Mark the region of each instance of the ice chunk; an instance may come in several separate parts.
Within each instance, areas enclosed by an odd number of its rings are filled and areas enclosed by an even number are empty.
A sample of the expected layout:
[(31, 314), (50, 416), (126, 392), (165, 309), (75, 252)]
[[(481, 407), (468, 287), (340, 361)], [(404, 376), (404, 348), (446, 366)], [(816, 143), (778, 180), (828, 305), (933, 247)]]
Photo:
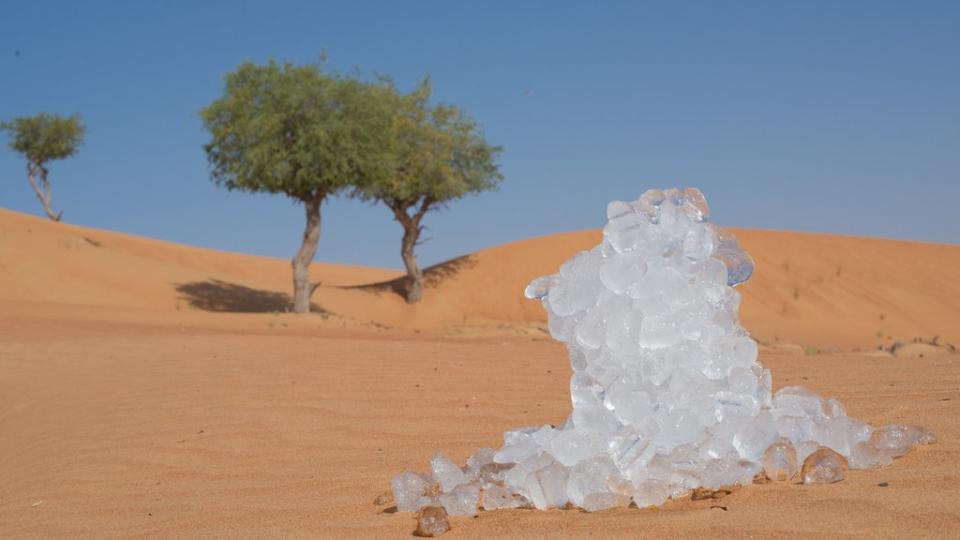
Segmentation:
[(608, 221), (620, 218), (634, 213), (633, 207), (628, 203), (623, 201), (615, 200), (608, 203), (607, 210), (607, 217)]
[(484, 510), (492, 510), (510, 508), (520, 508), (527, 507), (530, 503), (522, 496), (504, 486), (498, 485), (493, 485), (483, 490), (482, 498), (482, 506)]
[(621, 507), (629, 505), (631, 499), (629, 495), (613, 492), (594, 492), (587, 495), (584, 499), (583, 503), (578, 506), (584, 510), (589, 511), (596, 511), (610, 508)]
[(653, 412), (653, 404), (650, 396), (645, 390), (646, 386), (639, 380), (622, 378), (612, 384), (610, 388), (604, 395), (604, 405), (613, 412), (622, 423), (640, 425), (650, 418)]
[(769, 412), (762, 412), (742, 430), (733, 437), (733, 444), (741, 458), (757, 462), (768, 447), (777, 437), (777, 428)]
[(892, 464), (893, 458), (888, 452), (878, 449), (872, 441), (864, 441), (856, 444), (853, 448), (848, 462), (851, 469), (868, 469), (882, 467)]
[(654, 436), (654, 440), (663, 453), (668, 453), (679, 447), (696, 441), (703, 436), (704, 429), (691, 410), (676, 409), (663, 414), (660, 418), (660, 431)]
[(504, 433), (504, 446), (494, 454), (494, 462), (502, 464), (517, 463), (524, 461), (525, 459), (539, 451), (539, 447), (532, 435), (535, 429), (525, 428), (525, 429)]
[(417, 527), (414, 534), (415, 536), (428, 537), (436, 537), (441, 535), (450, 530), (447, 513), (442, 506), (427, 506), (420, 510)]
[(833, 483), (841, 481), (845, 478), (846, 470), (848, 465), (846, 459), (834, 450), (825, 447), (821, 447), (812, 453), (804, 460), (801, 472), (802, 479), (804, 484), (827, 483)]
[(701, 227), (689, 230), (684, 238), (682, 246), (683, 254), (689, 259), (698, 261), (706, 259), (712, 255), (717, 245), (717, 238), (712, 228)]
[(652, 506), (662, 506), (670, 496), (670, 487), (666, 481), (655, 479), (647, 479), (639, 482), (634, 491), (633, 499), (636, 506), (642, 508)]
[(464, 484), (470, 481), (469, 477), (455, 464), (451, 460), (441, 453), (437, 451), (431, 460), (431, 469), (434, 480), (438, 483), (442, 492), (449, 492), (459, 485)]
[(558, 463), (552, 463), (527, 476), (523, 493), (537, 509), (555, 508), (564, 506), (567, 502), (566, 488), (568, 473), (568, 469)]
[(464, 484), (456, 486), (450, 493), (442, 493), (439, 497), (440, 503), (449, 515), (456, 516), (471, 516), (476, 515), (480, 494), (479, 486), (475, 484)]
[(752, 259), (740, 246), (738, 242), (732, 234), (725, 230), (715, 226), (713, 229), (716, 235), (717, 246), (714, 253), (714, 257), (724, 263), (728, 271), (728, 276), (727, 283), (731, 286), (735, 286), (748, 280), (752, 274), (754, 268), (754, 264)]
[[(615, 492), (611, 487), (611, 483), (619, 476), (618, 471), (609, 457), (605, 454), (598, 457), (580, 461), (571, 468), (568, 479), (567, 490), (568, 500), (580, 508), (587, 508), (585, 502), (590, 495), (596, 494), (623, 495)], [(593, 504), (602, 504), (605, 500), (611, 502), (618, 498), (601, 498), (594, 499)]]
[(534, 280), (527, 286), (524, 292), (525, 297), (529, 299), (544, 299), (548, 294), (552, 278), (549, 276), (545, 276)]
[(845, 416), (839, 416), (814, 425), (811, 433), (814, 440), (823, 446), (828, 447), (845, 456), (849, 456), (854, 445), (868, 439), (871, 433), (870, 427), (863, 423)]
[(796, 444), (797, 460), (797, 464), (802, 464), (808, 456), (820, 448), (820, 445), (814, 441), (810, 440), (806, 440), (797, 445)]
[(746, 460), (729, 458), (713, 459), (707, 462), (700, 477), (700, 486), (710, 489), (718, 489), (724, 487), (750, 484), (761, 468), (760, 464)]
[(683, 192), (683, 196), (685, 208), (693, 221), (698, 222), (708, 221), (710, 213), (709, 206), (703, 193), (698, 188), (686, 188)]
[(608, 290), (618, 294), (626, 294), (630, 287), (643, 277), (647, 269), (647, 263), (638, 255), (623, 255), (625, 256), (604, 258), (600, 263), (599, 270), (599, 279)]
[(917, 426), (905, 424), (888, 424), (876, 430), (872, 436), (875, 447), (893, 458), (899, 457), (906, 454), (913, 446), (921, 444), (929, 444), (936, 441), (936, 437), (927, 429)]
[(434, 484), (433, 480), (425, 476), (415, 472), (409, 471), (404, 471), (394, 477), (391, 483), (393, 496), (399, 511), (408, 512), (412, 512), (418, 510), (417, 501), (429, 491), (433, 488)]
[(556, 460), (568, 467), (572, 467), (582, 460), (586, 459), (603, 451), (605, 447), (604, 441), (594, 431), (576, 428), (561, 433), (550, 442), (550, 452)]
[(826, 416), (823, 401), (821, 398), (805, 387), (792, 386), (783, 388), (776, 393), (773, 398), (773, 410), (775, 416), (813, 417), (813, 418)]
[(481, 471), (485, 465), (494, 464), (494, 457), (497, 451), (492, 448), (481, 448), (476, 451), (468, 458), (466, 466), (462, 469), (471, 481), (476, 480), (480, 478)]
[(769, 480), (776, 481), (786, 481), (794, 477), (798, 471), (798, 465), (796, 451), (791, 442), (785, 439), (780, 439), (769, 446), (762, 457), (762, 462), (764, 473)]

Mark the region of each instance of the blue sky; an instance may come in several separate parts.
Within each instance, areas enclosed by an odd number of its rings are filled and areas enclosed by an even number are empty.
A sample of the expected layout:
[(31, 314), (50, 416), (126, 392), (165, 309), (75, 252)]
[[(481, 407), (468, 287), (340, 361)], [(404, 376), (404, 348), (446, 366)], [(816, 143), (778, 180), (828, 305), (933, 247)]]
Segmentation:
[[(82, 113), (89, 128), (86, 144), (75, 158), (51, 166), (55, 208), (65, 210), (65, 221), (204, 246), (288, 258), (295, 252), (303, 228), (303, 211), (285, 198), (227, 192), (211, 184), (202, 147), (207, 138), (196, 113), (222, 92), (222, 76), (244, 60), (314, 61), (325, 50), (333, 69), (389, 73), (406, 89), (426, 73), (433, 78), (436, 99), (465, 107), (484, 127), (489, 142), (504, 145), (502, 189), (460, 202), (427, 219), (430, 241), (420, 247), (421, 262), (430, 263), (516, 239), (602, 225), (606, 203), (612, 199), (633, 199), (648, 187), (698, 186), (707, 194), (716, 221), (728, 225), (957, 242), (960, 238), (960, 2), (422, 2), (36, 2), (0, 0), (0, 119), (39, 112)], [(337, 198), (326, 205), (318, 260), (399, 267), (399, 228), (386, 209)], [(26, 181), (20, 157), (0, 149), (0, 207), (39, 214), (41, 209)]]

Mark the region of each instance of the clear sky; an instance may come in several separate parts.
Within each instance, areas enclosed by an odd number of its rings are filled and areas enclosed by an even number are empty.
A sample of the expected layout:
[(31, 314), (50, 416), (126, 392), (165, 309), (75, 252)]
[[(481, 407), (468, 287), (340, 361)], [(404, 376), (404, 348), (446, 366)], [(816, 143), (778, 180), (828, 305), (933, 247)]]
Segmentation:
[[(65, 2), (0, 0), (0, 119), (40, 112), (82, 113), (88, 127), (87, 143), (76, 157), (51, 166), (55, 208), (65, 209), (65, 221), (209, 247), (290, 258), (302, 234), (303, 211), (282, 197), (229, 193), (212, 185), (202, 147), (207, 138), (196, 112), (222, 92), (222, 76), (244, 60), (311, 62), (326, 50), (332, 69), (389, 73), (405, 88), (429, 73), (438, 99), (462, 106), (482, 124), (490, 142), (503, 145), (503, 189), (459, 202), (427, 219), (431, 240), (420, 248), (421, 261), (428, 264), (493, 245), (532, 236), (602, 226), (607, 200), (632, 199), (649, 187), (698, 186), (707, 194), (716, 221), (727, 225), (868, 235), (945, 242), (960, 242), (960, 2), (816, 2), (425, 2)], [(326, 205), (318, 260), (398, 267), (400, 228), (385, 209), (337, 198)], [(19, 156), (0, 149), (0, 207), (41, 214)]]

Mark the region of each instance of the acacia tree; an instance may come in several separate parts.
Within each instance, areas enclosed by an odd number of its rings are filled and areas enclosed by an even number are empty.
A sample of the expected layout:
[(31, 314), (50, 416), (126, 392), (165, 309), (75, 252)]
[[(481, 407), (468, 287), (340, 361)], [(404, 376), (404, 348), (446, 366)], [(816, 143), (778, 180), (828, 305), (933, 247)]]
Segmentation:
[(293, 311), (303, 313), (310, 310), (310, 298), (319, 283), (310, 284), (309, 267), (315, 255), (320, 236), (321, 206), (326, 199), (349, 186), (372, 181), (390, 169), (386, 163), (387, 136), (391, 118), (386, 104), (378, 98), (373, 86), (355, 78), (326, 73), (317, 65), (295, 65), (271, 61), (264, 66), (246, 62), (225, 77), (225, 94), (202, 110), (201, 116), (213, 139), (204, 147), (212, 168), (211, 178), (217, 184), (232, 190), (285, 195), (304, 205), (307, 220), (301, 245), (291, 262), (293, 273)]
[(55, 212), (52, 208), (52, 191), (48, 176), (49, 172), (47, 166), (50, 161), (64, 159), (75, 154), (83, 141), (85, 130), (79, 115), (65, 117), (48, 113), (41, 113), (30, 117), (19, 117), (0, 124), (0, 130), (8, 131), (10, 135), (9, 148), (25, 156), (28, 180), (49, 219), (59, 222), (64, 212)]
[(478, 125), (458, 107), (442, 104), (430, 105), (431, 88), (429, 79), (424, 79), (410, 94), (401, 94), (387, 78), (377, 87), (384, 92), (384, 101), (390, 103), (393, 116), (390, 147), (392, 171), (390, 175), (371, 177), (372, 181), (361, 184), (353, 194), (363, 199), (381, 202), (391, 210), (395, 219), (402, 227), (401, 254), (407, 273), (405, 296), (407, 303), (415, 303), (421, 300), (423, 292), (423, 274), (414, 253), (424, 230), (422, 223), (426, 214), (465, 196), (496, 188), (503, 179), (497, 161), (502, 147), (488, 145)]

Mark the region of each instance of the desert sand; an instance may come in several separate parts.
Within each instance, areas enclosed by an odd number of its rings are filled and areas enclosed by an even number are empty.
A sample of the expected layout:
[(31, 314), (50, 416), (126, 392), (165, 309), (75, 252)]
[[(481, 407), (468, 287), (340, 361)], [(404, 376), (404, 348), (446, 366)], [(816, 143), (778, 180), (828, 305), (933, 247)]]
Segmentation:
[[(459, 462), (480, 446), (499, 446), (502, 432), (513, 427), (561, 422), (569, 411), (567, 355), (545, 333), (542, 307), (521, 297), (524, 284), (599, 240), (597, 231), (575, 232), (522, 241), (471, 254), (432, 268), (424, 303), (408, 307), (394, 291), (399, 271), (316, 263), (313, 276), (324, 283), (313, 297), (318, 314), (297, 317), (283, 312), (290, 278), (288, 261), (220, 252), (64, 224), (0, 210), (0, 538), (405, 538), (414, 531), (415, 517), (372, 504), (400, 469), (425, 469), (431, 453), (440, 449)], [(513, 510), (481, 513), (478, 518), (455, 518), (446, 538), (665, 537), (952, 537), (960, 528), (960, 358), (949, 345), (960, 345), (960, 246), (770, 231), (734, 230), (758, 264), (754, 278), (743, 287), (742, 322), (761, 343), (761, 361), (773, 371), (775, 388), (798, 384), (843, 401), (850, 415), (871, 423), (904, 422), (924, 425), (936, 433), (940, 442), (915, 450), (884, 470), (852, 471), (844, 482), (824, 487), (777, 483), (745, 487), (718, 500), (670, 502), (661, 509), (623, 509), (600, 512)]]

